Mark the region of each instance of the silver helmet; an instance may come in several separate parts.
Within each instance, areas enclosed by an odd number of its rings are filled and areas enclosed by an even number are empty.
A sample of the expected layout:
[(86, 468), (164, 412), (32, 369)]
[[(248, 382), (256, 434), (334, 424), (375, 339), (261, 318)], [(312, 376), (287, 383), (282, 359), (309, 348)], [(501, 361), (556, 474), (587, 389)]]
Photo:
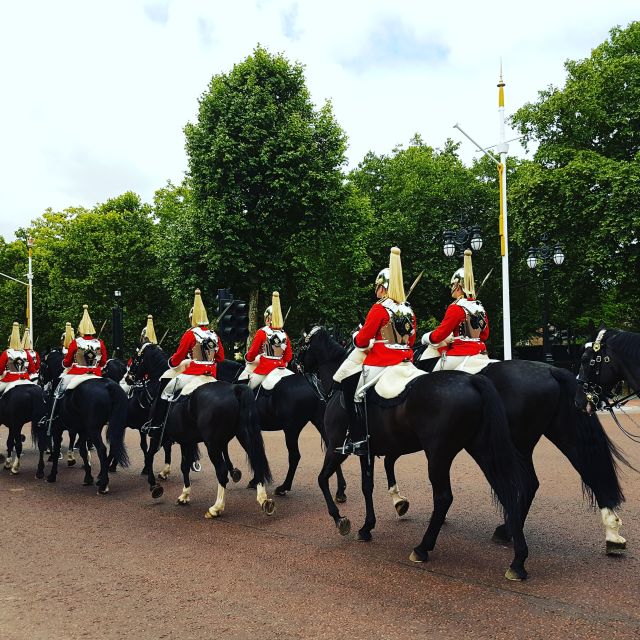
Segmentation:
[(271, 304), (265, 309), (264, 316), (264, 320), (267, 325), (271, 320), (273, 312), (273, 308)]
[(388, 267), (381, 270), (378, 274), (375, 281), (375, 288), (376, 292), (379, 286), (381, 286), (387, 290), (389, 289), (390, 277), (390, 270)]

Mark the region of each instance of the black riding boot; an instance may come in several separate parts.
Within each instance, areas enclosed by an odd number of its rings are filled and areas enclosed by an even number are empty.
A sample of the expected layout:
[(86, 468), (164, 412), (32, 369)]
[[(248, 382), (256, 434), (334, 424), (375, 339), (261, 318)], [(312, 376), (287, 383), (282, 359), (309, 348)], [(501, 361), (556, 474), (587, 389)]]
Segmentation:
[(344, 442), (341, 447), (336, 448), (336, 452), (345, 455), (353, 454), (359, 456), (365, 456), (369, 454), (368, 443), (368, 438), (366, 420), (366, 413), (364, 402), (354, 402), (354, 394), (350, 389), (346, 389), (343, 383), (343, 390), (345, 405), (349, 421), (349, 428)]

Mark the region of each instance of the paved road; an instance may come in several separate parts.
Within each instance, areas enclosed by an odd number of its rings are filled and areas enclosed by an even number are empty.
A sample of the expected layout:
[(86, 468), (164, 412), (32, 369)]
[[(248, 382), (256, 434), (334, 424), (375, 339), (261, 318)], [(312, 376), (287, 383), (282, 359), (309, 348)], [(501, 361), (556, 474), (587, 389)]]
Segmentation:
[[(417, 454), (399, 460), (398, 478), (402, 492), (411, 499), (408, 516), (398, 520), (386, 492), (382, 466), (379, 462), (376, 490), (378, 524), (371, 544), (339, 536), (325, 510), (316, 480), (322, 457), (318, 433), (308, 426), (301, 436), (302, 460), (292, 493), (277, 500), (276, 514), (269, 518), (260, 511), (253, 492), (245, 488), (249, 473), (244, 457), (234, 442), (230, 451), (245, 477), (228, 491), (225, 515), (216, 521), (203, 519), (204, 512), (215, 500), (215, 478), (209, 462), (194, 478), (191, 507), (175, 506), (182, 482), (171, 475), (163, 500), (153, 502), (139, 473), (141, 462), (136, 433), (127, 435), (133, 465), (112, 478), (110, 496), (97, 496), (94, 488), (81, 487), (82, 475), (80, 468), (62, 468), (57, 485), (34, 480), (36, 453), (27, 450), (20, 476), (0, 475), (0, 514), (3, 578), (0, 582), (0, 629), (5, 640), (68, 638), (203, 639), (394, 638), (640, 638), (640, 475), (624, 472), (623, 483), (627, 497), (622, 533), (630, 540), (626, 558), (606, 558), (600, 517), (584, 504), (577, 475), (556, 449), (544, 441), (536, 450), (535, 463), (542, 483), (526, 528), (530, 550), (529, 580), (518, 584), (502, 578), (511, 558), (511, 549), (492, 543), (489, 538), (498, 520), (487, 484), (467, 454), (460, 454), (452, 471), (454, 503), (430, 562), (420, 566), (408, 561), (409, 552), (423, 535), (431, 504), (424, 457)], [(358, 528), (363, 516), (356, 460), (347, 462), (348, 499), (343, 511)], [(264, 436), (276, 483), (286, 472), (286, 453), (282, 433)], [(640, 447), (623, 438), (606, 417), (607, 430), (640, 469)]]

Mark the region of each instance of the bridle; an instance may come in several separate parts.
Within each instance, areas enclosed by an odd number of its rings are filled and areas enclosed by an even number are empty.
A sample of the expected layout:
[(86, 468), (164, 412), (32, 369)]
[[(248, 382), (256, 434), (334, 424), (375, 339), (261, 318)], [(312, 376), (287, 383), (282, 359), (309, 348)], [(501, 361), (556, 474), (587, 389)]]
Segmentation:
[(310, 347), (312, 337), (320, 331), (322, 327), (316, 324), (308, 333), (304, 333), (303, 340), (298, 349), (298, 352), (296, 356), (296, 365), (298, 370), (304, 377), (322, 401), (327, 402), (330, 396), (325, 393), (321, 386), (317, 373), (309, 373), (305, 372), (303, 362), (304, 356)]
[(594, 343), (585, 343), (585, 349), (591, 348), (594, 352), (587, 365), (584, 378), (578, 378), (577, 382), (582, 385), (586, 398), (590, 402), (597, 408), (603, 408), (611, 398), (611, 390), (605, 391), (599, 383), (602, 364), (610, 362), (610, 357), (606, 352), (606, 344), (604, 340), (606, 329), (602, 329), (598, 334)]

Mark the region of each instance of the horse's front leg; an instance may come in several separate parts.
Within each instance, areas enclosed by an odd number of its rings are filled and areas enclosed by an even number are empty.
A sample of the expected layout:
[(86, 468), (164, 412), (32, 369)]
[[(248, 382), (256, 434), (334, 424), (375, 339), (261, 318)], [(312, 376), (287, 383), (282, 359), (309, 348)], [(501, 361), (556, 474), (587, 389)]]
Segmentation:
[(358, 531), (357, 538), (360, 541), (370, 541), (372, 537), (371, 532), (375, 526), (376, 522), (375, 511), (373, 500), (374, 478), (374, 469), (375, 459), (368, 456), (360, 456), (362, 490), (365, 500), (366, 512), (364, 526)]
[(171, 455), (172, 443), (166, 440), (162, 444), (165, 455), (165, 463), (163, 469), (159, 472), (158, 477), (162, 480), (167, 480), (170, 474), (171, 470)]
[(284, 496), (291, 489), (294, 476), (301, 457), (299, 449), (299, 435), (304, 425), (285, 430), (285, 439), (288, 452), (288, 461), (289, 465), (287, 474), (283, 483), (275, 489), (275, 495)]
[(74, 450), (74, 446), (76, 446), (76, 438), (78, 438), (78, 448), (79, 446), (80, 439), (76, 431), (69, 430), (69, 445), (67, 455), (67, 467), (75, 466), (76, 460)]
[(388, 492), (391, 496), (393, 501), (394, 507), (398, 516), (401, 517), (405, 515), (409, 508), (409, 500), (404, 496), (400, 494), (395, 474), (395, 462), (399, 459), (395, 456), (385, 456), (384, 460), (384, 464), (388, 485)]
[(335, 496), (335, 501), (338, 503), (345, 503), (347, 499), (346, 494), (346, 480), (343, 473), (341, 465), (338, 465), (336, 470), (337, 482), (337, 488)]
[(228, 450), (228, 444), (224, 446), (222, 453), (223, 457), (226, 464), (228, 472), (233, 482), (236, 483), (240, 481), (242, 477), (242, 473), (240, 469), (234, 467), (234, 465), (230, 458)]
[(333, 519), (341, 535), (348, 535), (351, 529), (351, 524), (349, 518), (341, 516), (337, 506), (333, 499), (329, 485), (329, 479), (337, 470), (344, 461), (347, 456), (334, 452), (331, 446), (327, 444), (323, 466), (318, 477), (318, 483), (325, 499), (329, 514)]
[(60, 453), (62, 438), (62, 431), (58, 428), (54, 428), (54, 432), (52, 435), (52, 452), (51, 456), (52, 460), (52, 468), (46, 480), (51, 483), (56, 482), (58, 469), (58, 464)]
[(163, 495), (164, 491), (163, 487), (157, 483), (153, 468), (153, 464), (154, 458), (160, 446), (161, 430), (155, 429), (150, 436), (149, 447), (145, 457), (145, 467), (149, 471), (147, 476), (152, 499), (158, 499)]
[(221, 451), (216, 449), (216, 447), (207, 444), (208, 453), (211, 461), (214, 465), (218, 482), (217, 496), (216, 501), (205, 513), (205, 518), (210, 519), (219, 517), (223, 514), (226, 504), (226, 486), (228, 482), (228, 466)]
[(96, 435), (92, 440), (96, 450), (100, 463), (100, 469), (96, 483), (98, 494), (103, 495), (109, 493), (109, 476), (108, 478), (109, 465), (107, 448), (103, 441), (102, 436), (99, 430)]

